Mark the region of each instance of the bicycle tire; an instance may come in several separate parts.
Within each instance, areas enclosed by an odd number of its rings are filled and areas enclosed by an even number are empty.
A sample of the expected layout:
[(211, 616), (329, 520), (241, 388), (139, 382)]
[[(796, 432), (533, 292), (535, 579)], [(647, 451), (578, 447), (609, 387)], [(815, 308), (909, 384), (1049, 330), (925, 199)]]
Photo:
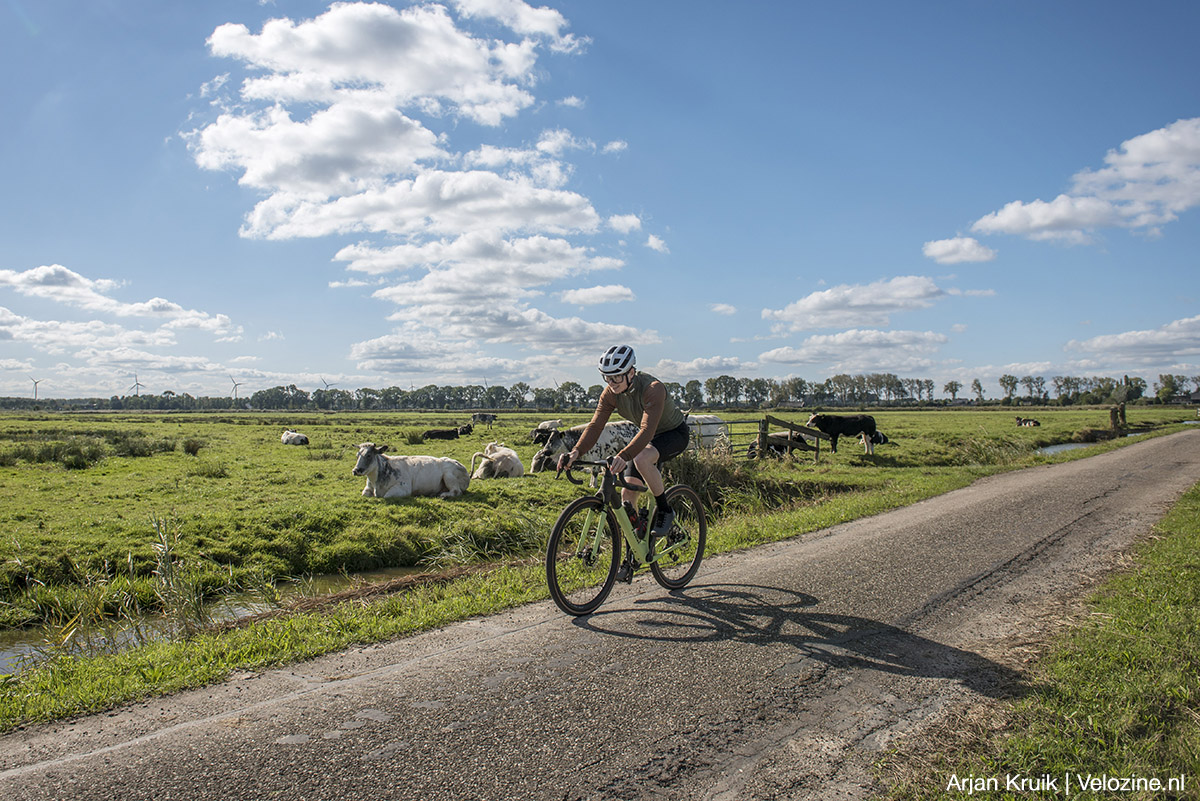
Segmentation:
[(659, 584), (669, 590), (678, 590), (687, 585), (694, 577), (700, 566), (706, 545), (707, 525), (702, 502), (698, 494), (688, 485), (674, 485), (665, 492), (665, 499), (676, 514), (676, 520), (666, 538), (656, 538), (655, 548), (661, 544), (669, 547), (683, 542), (687, 543), (650, 564), (651, 573)]
[[(620, 530), (612, 512), (597, 497), (578, 498), (565, 508), (554, 525), (547, 544), (545, 567), (548, 587), (555, 603), (565, 613), (576, 616), (591, 614), (607, 598), (613, 586), (622, 551)], [(602, 518), (603, 530), (596, 538), (597, 528)]]

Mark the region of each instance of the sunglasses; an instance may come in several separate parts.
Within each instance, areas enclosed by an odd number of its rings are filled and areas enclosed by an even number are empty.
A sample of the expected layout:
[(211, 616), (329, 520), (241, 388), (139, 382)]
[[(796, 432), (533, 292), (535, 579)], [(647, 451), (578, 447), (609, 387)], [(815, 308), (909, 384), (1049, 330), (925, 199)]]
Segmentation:
[(618, 384), (628, 379), (629, 373), (627, 372), (616, 376), (604, 376), (604, 381), (610, 385)]

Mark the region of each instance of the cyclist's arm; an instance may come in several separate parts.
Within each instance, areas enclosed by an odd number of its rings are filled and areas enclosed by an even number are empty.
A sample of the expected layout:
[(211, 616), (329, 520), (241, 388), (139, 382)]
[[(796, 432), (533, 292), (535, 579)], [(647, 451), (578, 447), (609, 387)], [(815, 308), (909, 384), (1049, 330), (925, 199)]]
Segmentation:
[(582, 433), (576, 445), (567, 455), (569, 462), (573, 462), (585, 454), (594, 446), (616, 406), (615, 396), (606, 386), (601, 395), (592, 418)]
[(646, 389), (643, 395), (643, 414), (638, 433), (634, 437), (618, 455), (627, 462), (632, 461), (651, 441), (657, 431), (658, 425), (664, 410), (667, 395), (665, 385), (658, 381), (653, 381)]

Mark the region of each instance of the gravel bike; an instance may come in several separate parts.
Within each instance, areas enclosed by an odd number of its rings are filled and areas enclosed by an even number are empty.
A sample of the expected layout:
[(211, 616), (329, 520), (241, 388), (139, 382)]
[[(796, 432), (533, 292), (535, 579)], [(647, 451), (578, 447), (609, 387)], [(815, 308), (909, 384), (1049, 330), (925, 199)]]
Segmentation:
[[(639, 511), (631, 504), (621, 501), (619, 487), (644, 492), (646, 487), (629, 484), (609, 470), (609, 462), (577, 460), (573, 466), (586, 466), (603, 475), (599, 492), (572, 501), (559, 516), (549, 537), (546, 556), (546, 574), (551, 596), (562, 611), (575, 616), (590, 614), (605, 600), (618, 578), (630, 583), (637, 568), (648, 566), (657, 582), (671, 591), (687, 586), (699, 568), (705, 547), (707, 526), (701, 498), (690, 486), (679, 484), (666, 489), (665, 499), (675, 513), (675, 522), (665, 536), (653, 537), (650, 532), (651, 509), (644, 507)], [(573, 484), (582, 485), (568, 467), (564, 475)]]

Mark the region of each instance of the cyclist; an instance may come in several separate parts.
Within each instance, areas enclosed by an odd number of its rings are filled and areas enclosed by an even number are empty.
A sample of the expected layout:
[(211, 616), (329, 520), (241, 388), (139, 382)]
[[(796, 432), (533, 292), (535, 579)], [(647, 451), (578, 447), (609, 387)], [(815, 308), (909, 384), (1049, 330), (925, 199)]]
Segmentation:
[[(626, 472), (626, 481), (648, 487), (656, 499), (656, 511), (651, 530), (652, 536), (666, 536), (674, 522), (675, 514), (663, 497), (666, 488), (658, 465), (684, 451), (689, 441), (687, 415), (678, 408), (663, 384), (651, 375), (636, 371), (634, 350), (626, 344), (608, 348), (599, 360), (599, 369), (606, 383), (592, 418), (573, 449), (559, 457), (558, 469), (566, 469), (593, 447), (614, 410), (623, 418), (640, 425), (638, 433), (613, 459), (611, 469), (615, 473)], [(622, 499), (636, 505), (637, 491), (622, 489)]]

